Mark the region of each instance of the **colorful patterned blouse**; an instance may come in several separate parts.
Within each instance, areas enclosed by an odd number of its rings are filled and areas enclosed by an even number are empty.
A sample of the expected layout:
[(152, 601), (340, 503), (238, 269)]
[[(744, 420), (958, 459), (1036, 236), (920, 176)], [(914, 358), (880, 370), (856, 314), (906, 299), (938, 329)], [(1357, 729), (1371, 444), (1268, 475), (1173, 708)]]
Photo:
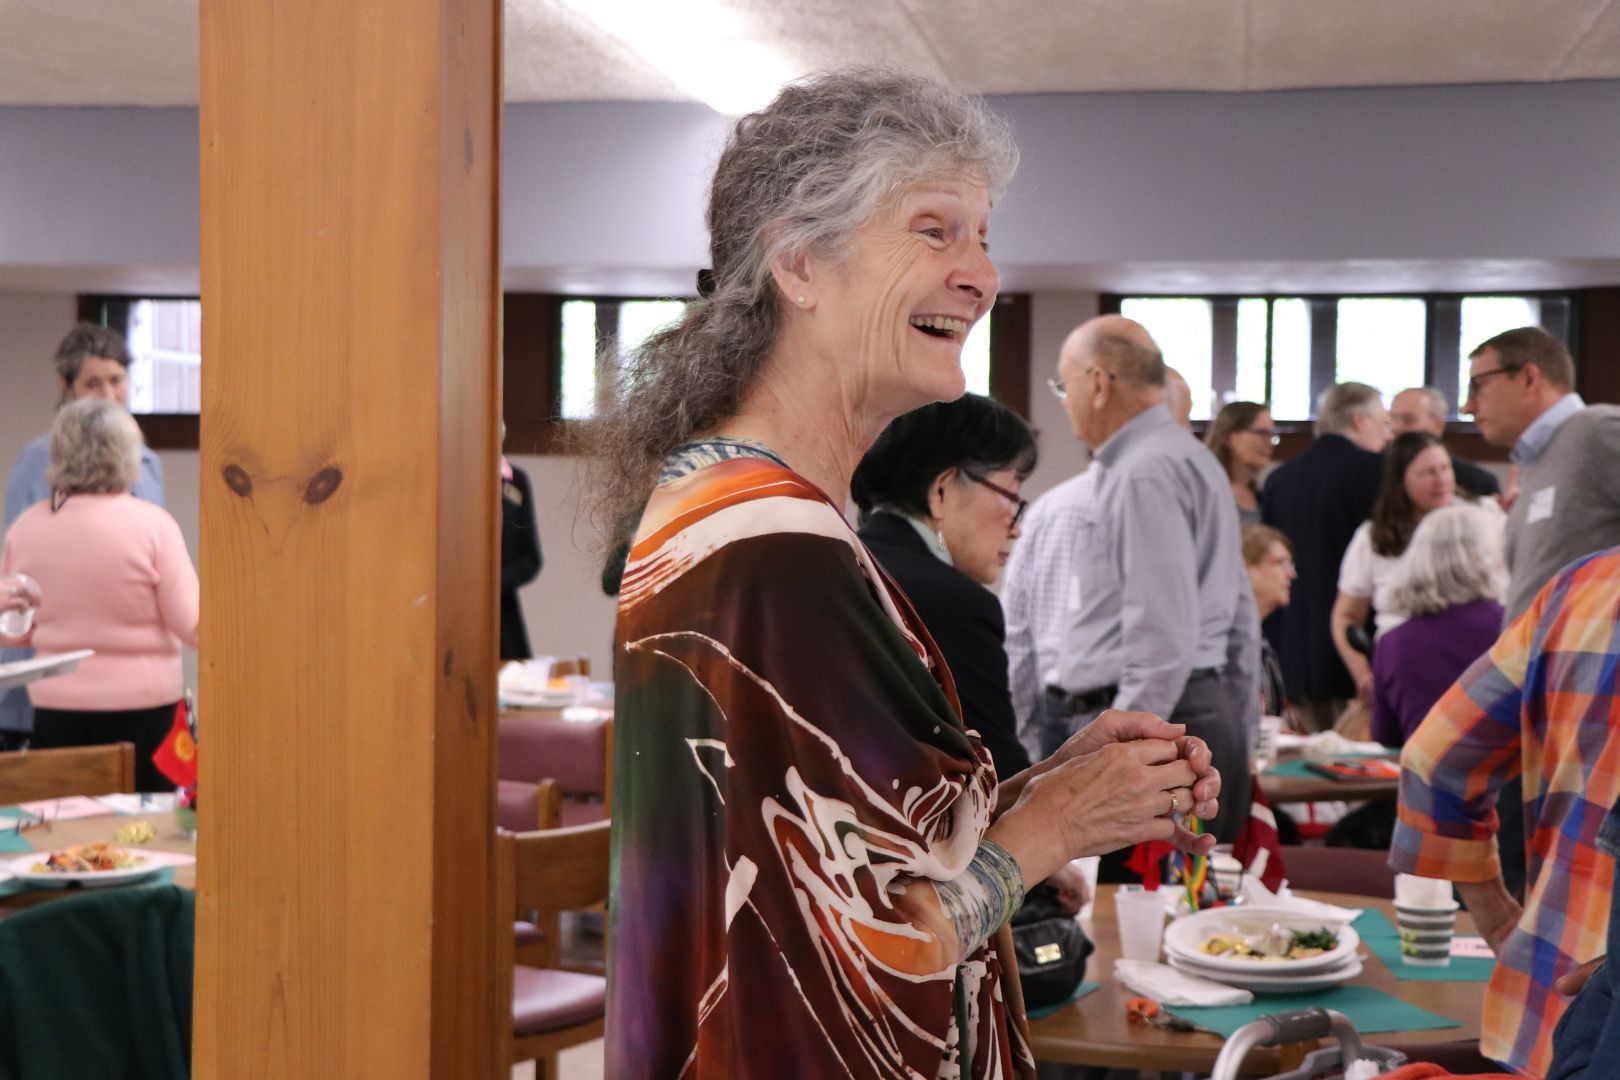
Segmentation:
[(1398, 823), (1390, 862), (1399, 871), (1465, 882), (1489, 881), (1500, 873), (1495, 836), (1497, 791), (1515, 775), (1523, 774), (1529, 891), (1522, 919), (1506, 943), (1488, 987), (1482, 1018), (1481, 1053), (1534, 1076), (1547, 1074), (1553, 1030), (1568, 1003), (1550, 988), (1558, 975), (1604, 952), (1615, 861), (1596, 846), (1600, 826), (1620, 795), (1620, 703), (1616, 697), (1620, 653), (1620, 548), (1572, 564), (1546, 585), (1529, 608), (1438, 702), (1404, 748)]
[(962, 728), (950, 675), (906, 600), (881, 574), (840, 513), (821, 492), (774, 460), (740, 456), (666, 471), (643, 516), (623, 579), (618, 626), (611, 920), (606, 1074), (615, 1077), (1004, 1077), (1034, 1074), (1024, 1037), (1007, 1019), (993, 943), (950, 963), (940, 931), (949, 926), (934, 885), (963, 876), (988, 825), (997, 785), (988, 754)]

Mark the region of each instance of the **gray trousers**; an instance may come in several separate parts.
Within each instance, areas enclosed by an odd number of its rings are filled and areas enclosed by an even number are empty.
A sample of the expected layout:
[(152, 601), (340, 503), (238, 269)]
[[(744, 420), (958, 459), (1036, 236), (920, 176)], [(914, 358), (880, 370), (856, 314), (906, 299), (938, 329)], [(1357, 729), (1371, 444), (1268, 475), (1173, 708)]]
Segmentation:
[[(1251, 751), (1249, 744), (1247, 680), (1226, 674), (1190, 678), (1168, 721), (1187, 725), (1187, 734), (1201, 738), (1211, 750), (1214, 765), (1222, 775), (1220, 810), (1213, 822), (1205, 822), (1206, 831), (1213, 832), (1221, 843), (1233, 843), (1248, 818), (1252, 800)], [(1084, 729), (1109, 706), (1104, 705), (1070, 714), (1056, 695), (1050, 694), (1043, 698), (1042, 757), (1050, 757), (1071, 734)]]

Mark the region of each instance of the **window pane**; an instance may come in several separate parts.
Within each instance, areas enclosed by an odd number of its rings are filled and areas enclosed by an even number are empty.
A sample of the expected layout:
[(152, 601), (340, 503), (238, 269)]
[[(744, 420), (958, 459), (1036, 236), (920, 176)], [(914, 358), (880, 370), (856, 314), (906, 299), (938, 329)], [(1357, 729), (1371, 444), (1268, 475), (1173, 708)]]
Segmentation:
[(1535, 298), (1512, 296), (1473, 296), (1463, 298), (1460, 305), (1460, 322), (1458, 368), (1458, 387), (1467, 387), (1471, 363), (1469, 356), (1481, 343), (1501, 332), (1527, 326), (1547, 326), (1552, 320), (1548, 316), (1558, 317), (1558, 326), (1554, 332), (1562, 341), (1564, 334), (1557, 332), (1567, 325), (1567, 300), (1553, 300), (1545, 303)]
[(627, 356), (641, 346), (649, 337), (678, 320), (682, 315), (686, 306), (683, 300), (648, 300), (644, 301), (625, 301), (620, 306), (618, 337), (619, 354), (621, 358)]
[(1126, 298), (1121, 303), (1121, 314), (1142, 324), (1160, 347), (1167, 364), (1177, 369), (1190, 386), (1193, 401), (1192, 420), (1209, 419), (1212, 381), (1212, 329), (1211, 306), (1207, 300), (1194, 298)]
[(1336, 377), (1339, 382), (1358, 381), (1379, 389), (1386, 403), (1404, 388), (1423, 386), (1427, 330), (1426, 302), (1418, 299), (1358, 298), (1339, 300), (1337, 304)]
[(975, 324), (964, 343), (961, 356), (962, 367), (965, 375), (967, 392), (988, 396), (990, 392), (991, 357), (990, 350), (990, 324), (994, 310), (988, 312)]
[(200, 336), (193, 328), (200, 327), (200, 301), (187, 299), (148, 299), (131, 302), (125, 336), (134, 359), (129, 370), (129, 402), (131, 411), (138, 413), (198, 413), (200, 404)]
[(1276, 299), (1272, 303), (1272, 410), (1274, 421), (1298, 421), (1310, 419), (1315, 408), (1310, 395), (1311, 335), (1309, 305), (1303, 298)]
[(1264, 403), (1266, 399), (1266, 370), (1267, 301), (1260, 298), (1248, 298), (1238, 301), (1237, 324), (1237, 367), (1235, 397), (1231, 399)]
[(561, 378), (561, 410), (563, 417), (570, 419), (584, 419), (594, 416), (596, 405), (597, 371), (596, 304), (592, 301), (565, 301), (562, 306)]

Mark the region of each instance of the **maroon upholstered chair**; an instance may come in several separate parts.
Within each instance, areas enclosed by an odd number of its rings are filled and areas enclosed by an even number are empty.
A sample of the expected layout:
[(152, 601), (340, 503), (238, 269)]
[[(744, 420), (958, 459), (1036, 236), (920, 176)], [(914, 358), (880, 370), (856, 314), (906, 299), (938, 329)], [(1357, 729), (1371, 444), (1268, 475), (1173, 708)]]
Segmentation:
[(544, 779), (555, 780), (560, 795), (558, 823), (566, 827), (602, 820), (610, 814), (611, 796), (612, 716), (586, 722), (565, 721), (549, 711), (501, 713), (498, 724), (498, 764), (497, 825), (517, 833), (535, 828), (535, 786)]
[(510, 1001), (511, 1015), (509, 1027), (503, 1013), (501, 1029), (508, 1032), (501, 1049), (508, 1075), (513, 1064), (536, 1060), (536, 1080), (555, 1080), (558, 1051), (602, 1036), (605, 1007), (605, 979), (601, 974), (573, 969), (562, 962), (560, 947), (561, 913), (606, 903), (609, 879), (609, 823), (604, 821), (588, 825), (516, 834), (498, 830), (496, 840), (496, 887), (501, 921), (532, 913), (542, 935), (533, 964), (516, 964), (513, 935), (497, 934), (497, 972), (508, 992), (497, 996), (498, 1008)]
[(1294, 889), (1335, 892), (1385, 899), (1394, 899), (1394, 871), (1388, 866), (1388, 853), (1382, 850), (1298, 845), (1282, 845), (1279, 849), (1289, 884)]

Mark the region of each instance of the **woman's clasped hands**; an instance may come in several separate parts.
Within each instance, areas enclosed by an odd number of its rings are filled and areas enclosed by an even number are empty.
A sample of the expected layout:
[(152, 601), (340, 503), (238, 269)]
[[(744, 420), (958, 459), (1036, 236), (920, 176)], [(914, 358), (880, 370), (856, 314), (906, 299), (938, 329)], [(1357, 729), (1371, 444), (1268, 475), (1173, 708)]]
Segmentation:
[(1191, 832), (1183, 818), (1190, 813), (1208, 819), (1217, 812), (1221, 781), (1207, 746), (1198, 738), (1186, 735), (1184, 725), (1168, 723), (1148, 713), (1108, 710), (1070, 739), (1028, 780), (1014, 805), (996, 822), (991, 835), (1018, 858), (1028, 881), (1040, 880), (1071, 859), (1112, 851), (1141, 842), (1159, 840), (1195, 854), (1207, 854), (1214, 846), (1215, 836)]

